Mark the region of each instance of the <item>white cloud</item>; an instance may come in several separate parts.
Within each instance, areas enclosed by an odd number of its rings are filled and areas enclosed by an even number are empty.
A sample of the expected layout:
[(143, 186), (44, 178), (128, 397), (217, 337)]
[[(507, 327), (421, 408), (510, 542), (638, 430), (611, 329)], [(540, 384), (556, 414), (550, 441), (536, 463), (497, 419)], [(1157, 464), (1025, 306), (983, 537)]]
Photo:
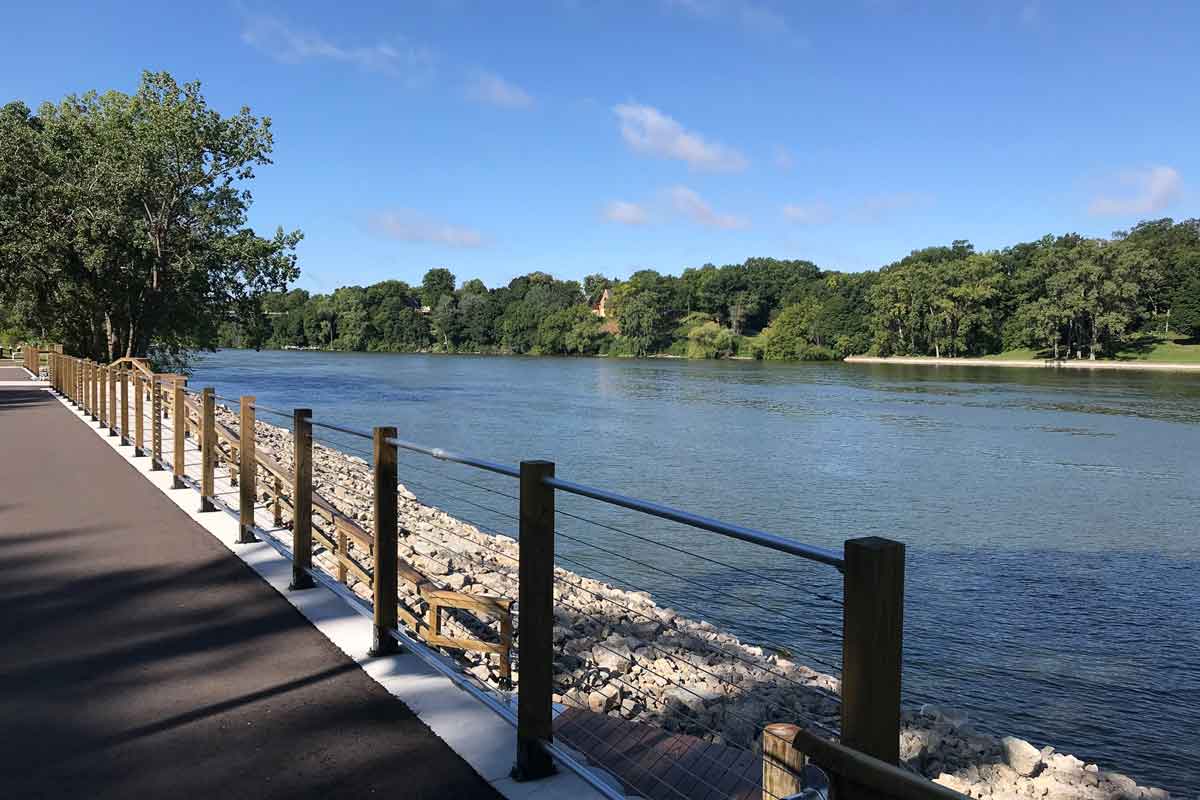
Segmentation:
[(429, 50), (402, 42), (398, 44), (382, 43), (371, 45), (343, 46), (330, 41), (318, 33), (297, 30), (281, 19), (264, 15), (249, 15), (244, 18), (241, 38), (243, 42), (263, 52), (280, 62), (294, 64), (312, 60), (327, 60), (355, 65), (365, 70), (380, 73), (414, 82), (420, 81), (432, 66), (432, 55)]
[(798, 224), (813, 225), (825, 224), (833, 221), (833, 210), (824, 202), (819, 201), (803, 205), (790, 204), (783, 207), (783, 215), (790, 221)]
[(505, 80), (495, 73), (481, 72), (476, 74), (467, 90), (468, 97), (474, 101), (504, 108), (517, 109), (528, 108), (533, 105), (534, 101), (531, 95), (523, 89)]
[(741, 229), (749, 226), (749, 220), (734, 215), (717, 213), (692, 189), (682, 186), (676, 186), (668, 191), (668, 196), (674, 210), (702, 226), (723, 229)]
[(1128, 170), (1117, 175), (1117, 183), (1126, 189), (1118, 194), (1102, 193), (1093, 198), (1089, 206), (1089, 213), (1095, 215), (1137, 215), (1157, 212), (1167, 207), (1177, 200), (1182, 192), (1182, 179), (1177, 170), (1168, 166), (1154, 166), (1138, 170)]
[(624, 201), (612, 201), (605, 206), (602, 213), (605, 220), (616, 223), (627, 225), (643, 225), (649, 221), (646, 210), (640, 204)]
[(406, 242), (439, 244), (459, 248), (475, 248), (484, 246), (486, 242), (482, 234), (474, 229), (433, 220), (415, 211), (406, 208), (394, 211), (380, 212), (370, 217), (367, 224), (371, 230), (380, 235)]
[(680, 123), (653, 107), (636, 104), (621, 104), (613, 108), (620, 121), (621, 134), (627, 145), (637, 152), (685, 161), (694, 168), (713, 172), (737, 172), (746, 168), (748, 161), (741, 153), (716, 142), (708, 141), (698, 134), (685, 130)]

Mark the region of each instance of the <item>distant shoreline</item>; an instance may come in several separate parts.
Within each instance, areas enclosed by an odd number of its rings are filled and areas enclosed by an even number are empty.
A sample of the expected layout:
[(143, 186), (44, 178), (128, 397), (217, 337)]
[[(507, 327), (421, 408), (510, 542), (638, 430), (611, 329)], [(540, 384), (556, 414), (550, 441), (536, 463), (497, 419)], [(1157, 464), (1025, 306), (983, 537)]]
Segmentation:
[(1200, 363), (1194, 364), (1166, 362), (1091, 360), (1082, 359), (1062, 360), (998, 360), (978, 358), (894, 357), (849, 356), (844, 359), (845, 364), (890, 364), (926, 366), (1036, 368), (1091, 370), (1178, 372), (1200, 372)]

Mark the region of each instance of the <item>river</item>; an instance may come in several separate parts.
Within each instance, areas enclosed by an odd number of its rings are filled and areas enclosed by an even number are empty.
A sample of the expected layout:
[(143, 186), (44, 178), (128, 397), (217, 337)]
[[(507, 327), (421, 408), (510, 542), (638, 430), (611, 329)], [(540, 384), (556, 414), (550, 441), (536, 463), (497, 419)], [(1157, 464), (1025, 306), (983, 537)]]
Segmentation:
[[(219, 395), (255, 394), (263, 407), (313, 407), (316, 419), (356, 427), (396, 425), (403, 439), (505, 462), (547, 457), (561, 476), (833, 548), (852, 536), (883, 535), (907, 544), (905, 700), (962, 710), (982, 729), (1022, 736), (1185, 796), (1196, 796), (1200, 776), (1200, 375), (864, 365), (223, 351), (198, 358), (190, 385), (215, 387)], [(838, 661), (839, 611), (826, 601), (782, 587), (785, 582), (824, 594), (840, 594), (835, 570), (578, 498), (561, 498), (560, 549), (563, 567), (650, 592), (690, 616), (702, 616), (752, 642), (784, 647), (823, 672)], [(401, 479), (424, 501), (503, 533), (515, 531), (515, 481), (409, 454), (401, 458)], [(319, 430), (317, 434), (353, 452), (367, 443)]]

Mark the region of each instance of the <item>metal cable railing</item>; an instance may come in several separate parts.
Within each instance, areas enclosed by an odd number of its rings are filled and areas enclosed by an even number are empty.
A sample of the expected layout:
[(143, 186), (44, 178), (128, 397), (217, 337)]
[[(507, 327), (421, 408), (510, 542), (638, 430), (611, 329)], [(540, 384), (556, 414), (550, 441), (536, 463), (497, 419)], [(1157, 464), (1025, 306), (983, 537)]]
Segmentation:
[[(460, 665), (461, 680), (489, 693), (511, 675), (516, 686), (517, 720), (517, 775), (538, 778), (550, 753), (571, 759), (549, 741), (556, 734), (628, 786), (655, 784), (657, 796), (740, 791), (775, 797), (757, 776), (758, 741), (766, 722), (793, 720), (867, 751), (885, 751), (890, 714), (841, 699), (869, 689), (888, 707), (893, 680), (899, 714), (899, 632), (879, 629), (878, 604), (896, 601), (895, 552), (874, 544), (841, 552), (555, 476), (552, 463), (523, 461), (520, 467), (406, 440), (387, 427), (368, 431), (315, 419), (311, 412), (288, 411), (164, 381), (51, 359), (48, 368), (55, 383), (66, 368), (70, 391), (108, 427), (130, 438), (127, 392), (131, 378), (139, 411), (145, 380), (151, 401), (135, 417), (139, 449), (148, 413), (155, 463), (176, 471), (176, 480), (202, 489), (202, 501), (238, 514), (243, 526), (290, 547), (297, 587), (318, 573), (351, 591), (373, 610), (379, 652), (398, 637), (418, 640)], [(844, 597), (779, 562), (778, 554), (842, 572)], [(517, 492), (452, 472), (452, 468), (518, 480)], [(259, 412), (292, 421), (293, 432), (281, 438), (255, 416)], [(665, 531), (664, 524), (722, 537), (699, 540)], [(843, 658), (819, 655), (802, 640), (835, 647)], [(653, 745), (647, 732), (666, 728), (668, 748)], [(834, 671), (830, 677), (795, 663), (796, 659)], [(508, 719), (511, 707), (503, 700), (488, 704)], [(617, 524), (619, 514), (641, 515), (636, 524)], [(588, 502), (609, 508), (603, 516), (588, 512)], [(421, 456), (445, 465), (437, 469), (415, 462)], [(266, 457), (258, 448), (261, 435), (271, 437)], [(365, 487), (373, 486), (376, 510), (371, 512)], [(556, 507), (556, 495), (583, 505)], [(232, 488), (217, 491), (216, 477)], [(121, 379), (120, 415), (115, 387)]]

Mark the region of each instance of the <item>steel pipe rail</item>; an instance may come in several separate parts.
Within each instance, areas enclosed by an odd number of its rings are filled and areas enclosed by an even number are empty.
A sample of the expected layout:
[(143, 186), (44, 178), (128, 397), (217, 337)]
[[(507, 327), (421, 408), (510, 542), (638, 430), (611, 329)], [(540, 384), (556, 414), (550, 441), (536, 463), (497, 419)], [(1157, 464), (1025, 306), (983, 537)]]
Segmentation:
[[(771, 533), (728, 523), (668, 506), (557, 478), (546, 478), (546, 485), (556, 489), (659, 517), (828, 565), (843, 571), (845, 562), (842, 554), (834, 550), (813, 546)], [(405, 450), (424, 454), (437, 459), (466, 465), (516, 478), (520, 477), (520, 471), (512, 466), (421, 445), (391, 437), (387, 442)]]
[(520, 478), (520, 472), (516, 467), (443, 450), (439, 448), (432, 448), (394, 438), (389, 438), (388, 443), (405, 450), (424, 454), (440, 460), (467, 465), (488, 471), (516, 478)]
[(842, 554), (830, 549), (813, 546), (777, 535), (695, 514), (668, 506), (623, 495), (599, 488), (551, 477), (544, 480), (547, 485), (559, 490), (629, 509), (723, 535), (743, 541), (836, 567), (840, 571), (844, 570), (845, 562)]
[(310, 416), (307, 418), (313, 427), (318, 427), (343, 433), (366, 439), (373, 442), (373, 433), (331, 424), (318, 422)]

